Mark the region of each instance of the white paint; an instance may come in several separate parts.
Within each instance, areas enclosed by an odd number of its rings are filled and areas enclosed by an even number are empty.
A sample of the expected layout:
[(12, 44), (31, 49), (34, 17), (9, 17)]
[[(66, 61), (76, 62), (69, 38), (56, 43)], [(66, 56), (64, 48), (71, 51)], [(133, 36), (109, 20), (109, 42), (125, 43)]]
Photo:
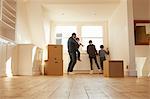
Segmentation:
[(83, 3), (75, 4), (54, 4), (48, 3), (50, 4), (46, 4), (45, 3), (44, 8), (47, 9), (51, 20), (56, 21), (69, 21), (67, 22), (72, 21), (105, 21), (103, 20), (107, 21), (111, 16), (113, 12), (116, 8), (118, 5), (118, 3), (107, 3), (103, 4), (99, 3), (95, 4), (84, 4), (86, 3), (82, 4)]
[(32, 39), (32, 44), (34, 44), (40, 47), (44, 47), (46, 41), (45, 38), (44, 29), (43, 22), (44, 18), (43, 16), (41, 3), (36, 3), (32, 1), (28, 1), (27, 4), (26, 8), (27, 10), (28, 20), (27, 20), (29, 23), (30, 32)]
[(21, 0), (17, 0), (17, 11), (16, 18), (17, 16), (16, 21), (16, 42), (19, 43), (30, 43), (32, 42), (31, 38), (32, 39), (30, 32), (28, 20), (27, 10), (26, 7), (27, 7), (25, 2), (24, 2)]
[(43, 8), (44, 19), (43, 20), (44, 29), (45, 41), (45, 45), (46, 45), (50, 43), (50, 30), (51, 32), (50, 27), (50, 23), (49, 16), (47, 14), (47, 10)]
[(17, 33), (16, 38), (17, 43), (24, 44), (28, 44), (32, 43), (40, 47), (44, 47), (48, 42), (49, 44), (49, 37), (50, 29), (49, 31), (50, 27), (49, 24), (49, 20), (48, 20), (46, 15), (44, 13), (45, 10), (42, 7), (42, 2), (36, 2), (36, 3), (32, 1), (27, 1), (25, 2), (21, 0), (17, 0), (17, 16), (16, 33)]
[(32, 61), (33, 57), (32, 55), (32, 51), (34, 47), (34, 45), (30, 44), (19, 44), (18, 49), (18, 75), (32, 75), (32, 69), (33, 65)]
[(135, 38), (134, 40), (134, 25), (133, 21), (134, 23), (133, 10), (133, 0), (127, 0), (127, 7), (126, 5), (127, 9), (126, 7), (127, 11), (127, 18), (128, 22), (127, 20), (128, 24), (128, 27), (127, 25), (128, 29), (128, 35), (129, 49), (129, 69), (128, 69), (130, 77), (131, 76), (137, 76), (136, 71), (137, 73), (136, 69), (135, 60), (135, 55), (134, 42)]

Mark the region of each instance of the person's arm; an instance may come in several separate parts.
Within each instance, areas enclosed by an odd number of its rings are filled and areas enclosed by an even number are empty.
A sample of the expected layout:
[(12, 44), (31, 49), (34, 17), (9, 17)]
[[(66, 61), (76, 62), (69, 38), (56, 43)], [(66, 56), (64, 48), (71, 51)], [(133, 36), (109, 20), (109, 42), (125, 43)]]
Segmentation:
[(100, 57), (100, 51), (99, 49), (98, 54)]
[(87, 46), (87, 52), (89, 55), (89, 46)]
[(107, 55), (111, 54), (110, 53), (108, 47), (107, 50), (104, 50)]
[(83, 48), (83, 44), (81, 43), (80, 44)]
[(95, 45), (94, 46), (95, 54), (98, 55)]
[(73, 38), (73, 42), (75, 46), (74, 47), (76, 51), (79, 47), (79, 46), (78, 42), (74, 39)]

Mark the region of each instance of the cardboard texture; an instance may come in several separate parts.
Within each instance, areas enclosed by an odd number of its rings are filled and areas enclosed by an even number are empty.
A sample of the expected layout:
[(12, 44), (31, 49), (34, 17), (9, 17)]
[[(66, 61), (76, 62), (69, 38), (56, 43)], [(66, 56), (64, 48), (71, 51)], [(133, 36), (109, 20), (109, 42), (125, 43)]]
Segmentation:
[(124, 77), (124, 72), (123, 65), (123, 61), (121, 60), (108, 60), (104, 61), (104, 77)]

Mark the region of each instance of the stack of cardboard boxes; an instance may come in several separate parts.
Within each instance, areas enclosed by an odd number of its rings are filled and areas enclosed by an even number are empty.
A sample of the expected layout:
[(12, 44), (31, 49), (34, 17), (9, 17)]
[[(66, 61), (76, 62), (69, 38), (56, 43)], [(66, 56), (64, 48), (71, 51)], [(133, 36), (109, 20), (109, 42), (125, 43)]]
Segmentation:
[(44, 72), (46, 75), (63, 75), (63, 46), (61, 45), (48, 45), (48, 59), (49, 60), (45, 61), (45, 65)]

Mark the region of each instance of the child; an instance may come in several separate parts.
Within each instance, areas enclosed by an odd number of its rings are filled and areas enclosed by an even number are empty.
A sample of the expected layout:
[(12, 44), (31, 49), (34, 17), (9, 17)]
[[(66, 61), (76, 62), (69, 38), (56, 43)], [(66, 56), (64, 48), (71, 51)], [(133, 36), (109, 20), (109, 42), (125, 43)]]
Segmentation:
[(76, 38), (76, 40), (78, 44), (77, 49), (78, 47), (77, 52), (77, 58), (80, 62), (81, 61), (80, 57), (80, 53), (79, 48), (80, 46), (84, 46), (79, 42), (81, 40), (78, 38)]
[(106, 59), (105, 55), (109, 55), (109, 51), (107, 47), (107, 50), (104, 50), (104, 46), (102, 45), (100, 45), (99, 55), (101, 68), (103, 72), (103, 61), (107, 60)]
[(92, 60), (94, 59), (96, 65), (100, 73), (100, 68), (97, 61), (96, 54), (97, 56), (97, 51), (94, 44), (92, 44), (92, 40), (89, 40), (89, 45), (87, 47), (87, 52), (89, 55), (90, 63), (91, 69), (90, 74), (94, 73), (93, 72), (93, 66), (92, 68), (93, 63)]

